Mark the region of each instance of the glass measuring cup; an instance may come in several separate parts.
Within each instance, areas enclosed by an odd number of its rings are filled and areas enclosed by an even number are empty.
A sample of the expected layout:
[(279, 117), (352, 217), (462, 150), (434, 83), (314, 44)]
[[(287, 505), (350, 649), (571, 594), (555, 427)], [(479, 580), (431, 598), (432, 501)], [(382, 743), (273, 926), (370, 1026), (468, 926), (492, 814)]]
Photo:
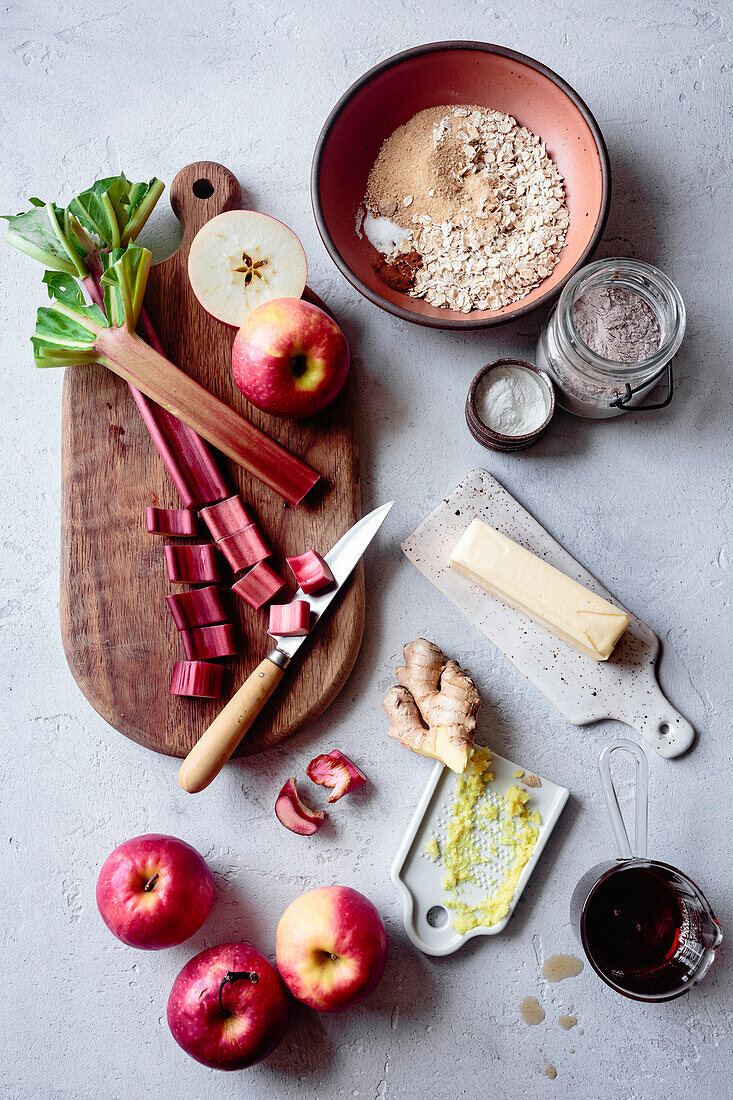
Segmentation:
[[(722, 939), (722, 931), (704, 895), (690, 878), (670, 865), (647, 858), (648, 761), (641, 749), (630, 740), (619, 739), (601, 750), (598, 765), (620, 858), (600, 864), (586, 873), (575, 888), (570, 907), (571, 924), (592, 967), (610, 987), (629, 998), (657, 1003), (678, 997), (700, 981), (710, 968)], [(610, 757), (618, 750), (629, 752), (636, 761), (635, 827), (633, 848), (630, 844), (610, 770)]]

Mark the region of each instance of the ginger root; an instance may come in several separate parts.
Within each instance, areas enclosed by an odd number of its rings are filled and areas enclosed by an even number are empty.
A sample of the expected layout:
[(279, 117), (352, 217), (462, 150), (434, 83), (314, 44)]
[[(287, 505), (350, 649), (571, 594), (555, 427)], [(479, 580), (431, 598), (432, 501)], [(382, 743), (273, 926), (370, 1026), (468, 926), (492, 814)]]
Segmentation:
[(405, 666), (396, 670), (398, 685), (390, 689), (382, 703), (391, 723), (388, 735), (418, 754), (441, 761), (458, 774), (464, 771), (471, 756), (480, 700), (475, 684), (454, 660), (447, 661), (439, 647), (421, 637), (403, 648)]

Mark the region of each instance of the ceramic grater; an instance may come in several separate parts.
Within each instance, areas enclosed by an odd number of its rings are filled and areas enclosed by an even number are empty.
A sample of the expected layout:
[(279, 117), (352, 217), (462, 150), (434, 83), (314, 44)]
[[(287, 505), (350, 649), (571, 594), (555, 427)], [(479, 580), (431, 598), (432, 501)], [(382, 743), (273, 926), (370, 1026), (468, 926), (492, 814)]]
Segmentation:
[[(461, 934), (453, 928), (451, 912), (443, 904), (446, 894), (441, 884), (443, 869), (440, 860), (436, 861), (426, 851), (426, 842), (434, 835), (442, 848), (456, 792), (458, 776), (438, 762), (432, 772), (391, 868), (391, 878), (402, 894), (404, 927), (413, 945), (428, 955), (441, 956), (453, 953), (468, 940), (480, 935), (500, 934), (508, 922), (569, 796), (569, 790), (542, 777), (540, 788), (528, 788), (530, 796), (529, 808), (538, 808), (541, 820), (536, 845), (519, 879), (506, 916), (492, 927), (480, 927)], [(500, 886), (512, 857), (510, 849), (497, 842), (503, 821), (485, 822), (485, 828), (475, 830), (475, 843), (487, 858), (487, 863), (475, 869), (479, 884), (466, 883), (458, 895), (468, 903), (475, 904)], [(521, 769), (518, 765), (492, 752), (491, 768), (494, 778), (478, 802), (479, 807), (486, 801), (500, 806), (508, 789), (522, 780), (514, 774)]]

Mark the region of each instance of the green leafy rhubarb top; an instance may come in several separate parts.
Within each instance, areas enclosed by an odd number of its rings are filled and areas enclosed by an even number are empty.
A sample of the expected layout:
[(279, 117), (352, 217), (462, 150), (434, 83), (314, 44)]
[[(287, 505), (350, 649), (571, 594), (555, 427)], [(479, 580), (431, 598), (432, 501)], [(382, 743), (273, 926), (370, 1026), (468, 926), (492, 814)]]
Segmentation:
[(136, 245), (128, 245), (126, 249), (118, 249), (105, 256), (105, 268), (101, 281), (104, 291), (105, 309), (85, 303), (82, 289), (74, 278), (63, 272), (47, 272), (43, 279), (53, 304), (39, 308), (35, 332), (32, 341), (36, 365), (40, 367), (61, 366), (102, 361), (105, 357), (97, 347), (98, 338), (104, 329), (124, 327), (129, 333), (134, 333), (142, 306), (151, 260), (151, 252)]
[(83, 192), (72, 200), (68, 208), (70, 214), (89, 234), (99, 248), (118, 249), (135, 240), (147, 221), (164, 188), (163, 183), (155, 177), (148, 183), (130, 183), (123, 174), (118, 176), (99, 180), (88, 190)]
[[(37, 366), (69, 365), (100, 360), (94, 345), (103, 328), (122, 327), (133, 333), (141, 310), (151, 261), (150, 251), (132, 244), (148, 219), (165, 185), (155, 177), (148, 183), (132, 183), (122, 174), (96, 181), (92, 187), (75, 197), (66, 208), (32, 197), (29, 210), (7, 218), (6, 242), (42, 263), (47, 269), (44, 280), (53, 303), (38, 310), (36, 329), (32, 341)], [(105, 307), (87, 304), (79, 282), (91, 280), (100, 284)]]

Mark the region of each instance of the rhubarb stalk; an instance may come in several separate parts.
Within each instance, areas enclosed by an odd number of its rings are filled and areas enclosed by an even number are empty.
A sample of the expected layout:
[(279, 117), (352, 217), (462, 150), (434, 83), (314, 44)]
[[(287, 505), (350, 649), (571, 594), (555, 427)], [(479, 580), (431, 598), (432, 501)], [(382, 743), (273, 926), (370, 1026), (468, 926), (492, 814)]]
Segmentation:
[[(67, 210), (34, 199), (32, 210), (9, 219), (8, 241), (49, 266), (45, 281), (54, 304), (40, 309), (33, 344), (38, 366), (62, 366), (101, 362), (146, 396), (283, 496), (290, 504), (298, 504), (320, 479), (318, 473), (236, 413), (167, 360), (163, 354), (135, 335), (151, 260), (150, 252), (129, 243), (145, 222), (160, 189), (158, 180), (148, 185), (131, 185), (123, 177), (100, 181), (72, 202)], [(95, 269), (99, 260), (104, 268), (100, 278), (105, 309), (97, 303), (86, 306), (77, 282), (95, 274), (86, 262), (88, 258)], [(108, 253), (95, 249), (81, 224), (112, 250)], [(143, 321), (144, 331), (150, 336), (148, 325)]]
[[(153, 403), (137, 387), (130, 385), (130, 391), (157, 450), (186, 509), (192, 509), (219, 501), (229, 496), (229, 490), (206, 443), (186, 424), (178, 420), (166, 410)], [(91, 273), (82, 281), (92, 301), (103, 306), (103, 294), (100, 281), (103, 268), (101, 254), (94, 249), (94, 244), (82, 231), (76, 230), (90, 248), (85, 259)], [(163, 348), (147, 314), (143, 308), (140, 313), (138, 328), (144, 340), (159, 353), (163, 355)]]
[(53, 307), (40, 307), (33, 343), (36, 361), (39, 366), (71, 365), (83, 362), (99, 362), (145, 394), (293, 504), (297, 506), (320, 478), (315, 471), (229, 407), (143, 341), (134, 330), (141, 306), (150, 258), (149, 251), (131, 245), (123, 252), (114, 251), (102, 279), (108, 311), (115, 315), (112, 325), (98, 306), (83, 306), (78, 289), (65, 275), (52, 275), (46, 279), (53, 296)]

